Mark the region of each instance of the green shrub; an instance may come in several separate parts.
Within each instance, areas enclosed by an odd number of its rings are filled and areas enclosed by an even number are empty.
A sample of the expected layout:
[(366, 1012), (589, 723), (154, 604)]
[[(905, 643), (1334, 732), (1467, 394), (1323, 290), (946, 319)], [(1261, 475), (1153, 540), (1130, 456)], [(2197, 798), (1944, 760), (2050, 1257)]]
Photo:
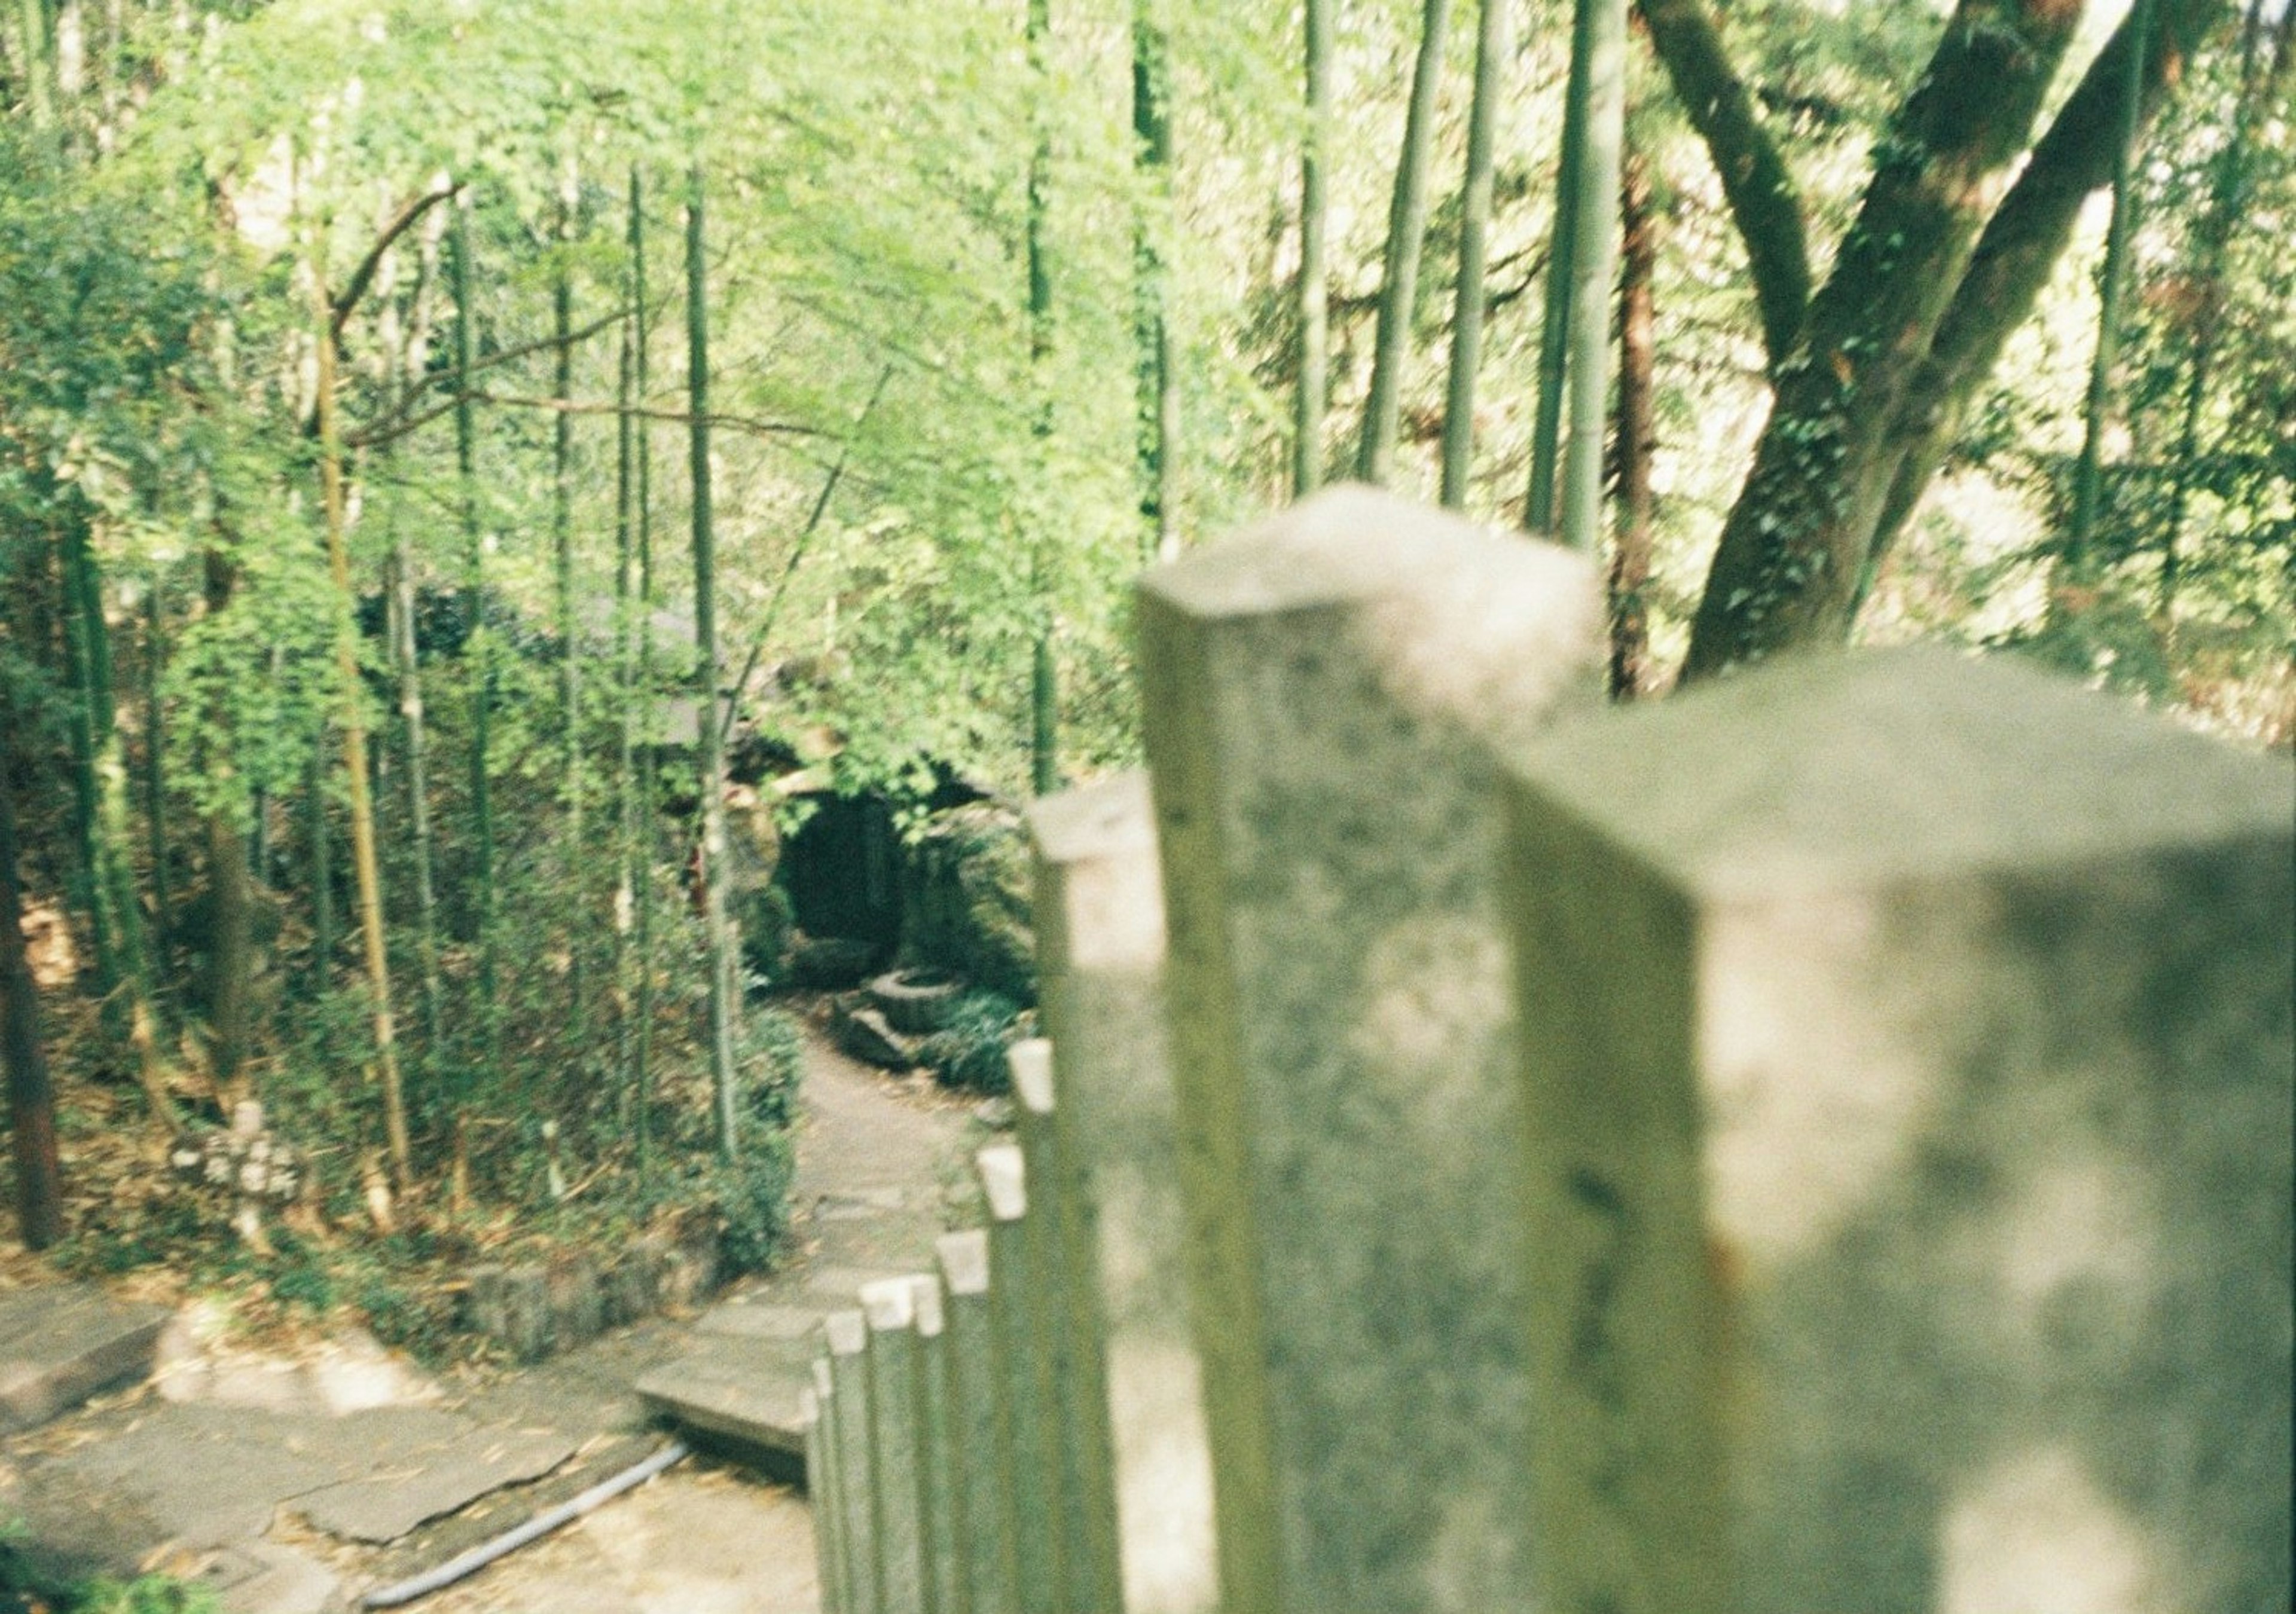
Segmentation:
[(968, 991), (951, 1004), (944, 1028), (921, 1040), (916, 1048), (920, 1062), (932, 1068), (944, 1086), (991, 1095), (1007, 1092), (1010, 1082), (1005, 1053), (1016, 1034), (1021, 1010), (1012, 999), (990, 991)]
[(780, 1010), (769, 1009), (752, 1012), (745, 1020), (741, 1047), (737, 1051), (738, 1065), (749, 1073), (744, 1108), (754, 1126), (770, 1131), (784, 1130), (794, 1122), (802, 1069), (803, 1045), (800, 1026), (791, 1015)]
[(753, 1127), (736, 1164), (718, 1166), (712, 1175), (713, 1193), (721, 1224), (720, 1246), (725, 1261), (737, 1273), (766, 1269), (778, 1254), (787, 1232), (795, 1152), (788, 1131)]

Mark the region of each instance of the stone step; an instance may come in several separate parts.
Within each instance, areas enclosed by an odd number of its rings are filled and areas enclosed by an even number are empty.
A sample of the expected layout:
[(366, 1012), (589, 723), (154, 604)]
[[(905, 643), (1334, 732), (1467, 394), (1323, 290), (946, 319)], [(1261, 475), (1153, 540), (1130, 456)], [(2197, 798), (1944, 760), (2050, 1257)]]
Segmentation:
[(151, 1369), (157, 1340), (170, 1314), (164, 1307), (114, 1300), (88, 1284), (62, 1283), (0, 1291), (0, 1433), (20, 1431), (49, 1421), (103, 1389), (145, 1376)]
[(811, 1361), (819, 1349), (817, 1338), (810, 1330), (795, 1337), (724, 1333), (701, 1335), (686, 1356), (648, 1373), (636, 1383), (636, 1394), (653, 1415), (714, 1442), (732, 1446), (778, 1476), (802, 1479), (805, 1443), (800, 1405), (800, 1391), (811, 1384)]

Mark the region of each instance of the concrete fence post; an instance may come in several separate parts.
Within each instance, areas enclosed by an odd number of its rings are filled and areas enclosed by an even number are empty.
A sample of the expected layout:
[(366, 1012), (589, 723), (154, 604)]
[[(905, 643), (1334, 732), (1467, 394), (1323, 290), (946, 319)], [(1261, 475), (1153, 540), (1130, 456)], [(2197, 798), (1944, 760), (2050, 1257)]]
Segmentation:
[(1052, 1042), (1058, 1096), (1054, 1128), (1079, 1209), (1076, 1232), (1086, 1241), (1077, 1306), (1088, 1338), (1100, 1340), (1126, 1614), (1210, 1614), (1217, 1603), (1210, 1461), (1198, 1360), (1189, 1330), (1175, 1085), (1165, 1027), (1163, 908), (1146, 774), (1136, 773), (1037, 801), (1028, 813), (1036, 854), (1036, 911), (1041, 1010)]
[(1148, 573), (1140, 585), (1140, 665), (1168, 937), (1168, 979), (1198, 1338), (1211, 1446), (1223, 1604), (1239, 1614), (1492, 1614), (1529, 1607), (1526, 1290), (1529, 1263), (1521, 1217), (1521, 1112), (1497, 901), (1498, 771), (1488, 746), (1521, 741), (1569, 691), (1593, 697), (1602, 612), (1585, 559), (1351, 487), (1325, 492), (1248, 533)]
[(833, 1416), (832, 1469), (836, 1475), (837, 1514), (835, 1524), (846, 1571), (845, 1592), (852, 1614), (884, 1614), (873, 1502), (877, 1481), (871, 1449), (872, 1414), (865, 1358), (868, 1330), (864, 1315), (858, 1309), (832, 1313), (824, 1321)]
[(953, 1468), (947, 1336), (940, 1282), (936, 1276), (911, 1278), (917, 1342), (913, 1397), (915, 1412), (915, 1471), (923, 1571), (923, 1607), (927, 1614), (964, 1614), (955, 1522), (956, 1478)]
[(1057, 1096), (1054, 1049), (1044, 1038), (1017, 1042), (1009, 1052), (1019, 1143), (1024, 1158), (1030, 1207), (1026, 1221), (1032, 1271), (1041, 1274), (1042, 1304), (1036, 1312), (1050, 1374), (1057, 1468), (1063, 1614), (1122, 1614), (1108, 1410), (1089, 1191), (1078, 1170), (1079, 1155), (1066, 1135), (1064, 1096)]
[(2030, 668), (1927, 650), (1784, 660), (1664, 701), (1565, 725), (1525, 754), (1511, 798), (1507, 883), (1526, 1087), (1536, 1439), (1529, 1445), (1544, 1610), (1689, 1614), (1859, 1609), (1888, 1614), (2146, 1614), (2290, 1607), (2292, 1161), (2296, 788), (2286, 763), (2243, 756)]
[(871, 1469), (874, 1478), (870, 1505), (879, 1559), (879, 1602), (882, 1614), (923, 1614), (925, 1592), (922, 1498), (918, 1484), (916, 1328), (914, 1284), (907, 1277), (874, 1281), (862, 1285), (858, 1294), (868, 1332), (865, 1360), (869, 1393)]
[(1004, 1462), (999, 1384), (1001, 1373), (992, 1307), (988, 1238), (985, 1231), (971, 1230), (941, 1236), (937, 1244), (944, 1315), (944, 1355), (949, 1429), (951, 1528), (961, 1586), (959, 1614), (1015, 1614), (1013, 1524)]
[(1016, 1145), (1000, 1144), (980, 1150), (975, 1158), (988, 1210), (989, 1299), (998, 1410), (998, 1461), (1012, 1520), (1015, 1601), (1020, 1614), (1070, 1614), (1063, 1605), (1058, 1446), (1054, 1421), (1052, 1371), (1041, 1315), (1048, 1299), (1030, 1217), (1023, 1154)]
[(816, 1549), (816, 1570), (824, 1614), (844, 1614), (849, 1603), (844, 1593), (841, 1552), (834, 1525), (837, 1505), (831, 1454), (833, 1438), (828, 1427), (831, 1407), (826, 1359), (814, 1361), (812, 1381), (800, 1392), (800, 1417), (804, 1430), (807, 1490)]

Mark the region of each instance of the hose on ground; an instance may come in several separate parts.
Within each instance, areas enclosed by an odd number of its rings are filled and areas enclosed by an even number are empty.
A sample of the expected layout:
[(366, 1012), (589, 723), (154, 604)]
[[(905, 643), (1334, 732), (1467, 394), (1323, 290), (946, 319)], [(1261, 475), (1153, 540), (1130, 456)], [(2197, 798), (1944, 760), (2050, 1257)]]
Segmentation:
[(636, 1464), (496, 1537), (411, 1578), (363, 1594), (359, 1606), (369, 1609), (394, 1608), (447, 1586), (668, 1469), (691, 1453), (684, 1441), (673, 1441)]

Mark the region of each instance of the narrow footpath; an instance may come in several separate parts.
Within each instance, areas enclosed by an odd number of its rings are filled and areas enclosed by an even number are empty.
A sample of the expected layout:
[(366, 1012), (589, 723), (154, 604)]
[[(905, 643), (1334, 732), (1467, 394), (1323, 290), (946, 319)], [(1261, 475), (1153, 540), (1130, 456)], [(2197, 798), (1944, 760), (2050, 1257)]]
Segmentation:
[[(32, 1541), (116, 1571), (154, 1567), (208, 1580), (232, 1614), (329, 1614), (494, 1537), (631, 1465), (682, 1433), (719, 1444), (411, 1609), (432, 1614), (808, 1614), (818, 1609), (810, 1524), (801, 1491), (759, 1478), (762, 1471), (796, 1479), (794, 1390), (819, 1319), (871, 1278), (926, 1269), (967, 1144), (980, 1130), (970, 1104), (941, 1094), (922, 1077), (898, 1081), (854, 1063), (808, 1028), (791, 1256), (775, 1274), (738, 1282), (694, 1316), (652, 1319), (472, 1389), (439, 1385), (356, 1338), (317, 1360), (271, 1360), (202, 1338), (195, 1315), (168, 1322), (150, 1380), (111, 1393), (0, 1442), (0, 1511), (23, 1517)], [(0, 1395), (21, 1373), (0, 1315)], [(16, 1294), (52, 1315), (60, 1308), (43, 1290)], [(112, 1331), (153, 1324), (129, 1314)]]

